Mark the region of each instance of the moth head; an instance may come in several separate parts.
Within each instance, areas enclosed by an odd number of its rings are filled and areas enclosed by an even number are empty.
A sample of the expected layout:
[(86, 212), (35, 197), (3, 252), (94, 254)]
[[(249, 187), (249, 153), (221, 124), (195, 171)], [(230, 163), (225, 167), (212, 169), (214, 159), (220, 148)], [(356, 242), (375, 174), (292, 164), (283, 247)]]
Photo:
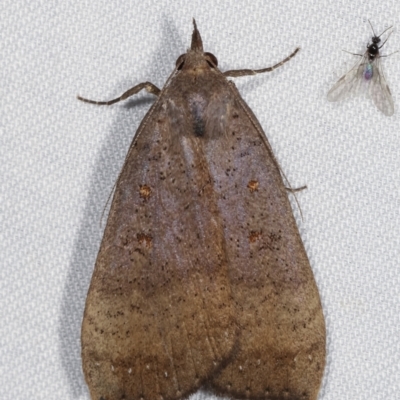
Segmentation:
[[(203, 58), (211, 68), (214, 68), (218, 66), (218, 61), (216, 57), (211, 53), (205, 52), (207, 53), (203, 53)], [(179, 71), (180, 70), (184, 67), (186, 60), (191, 57), (187, 55), (190, 51), (189, 52), (181, 55), (178, 58), (176, 62), (176, 67)]]
[(191, 47), (186, 54), (183, 54), (179, 56), (176, 62), (176, 69), (181, 70), (187, 61), (192, 65), (196, 64), (199, 65), (203, 60), (207, 63), (209, 67), (213, 68), (217, 67), (218, 63), (217, 58), (213, 54), (203, 51), (202, 39), (197, 27), (195, 20), (193, 18), (194, 29), (192, 34), (192, 38)]

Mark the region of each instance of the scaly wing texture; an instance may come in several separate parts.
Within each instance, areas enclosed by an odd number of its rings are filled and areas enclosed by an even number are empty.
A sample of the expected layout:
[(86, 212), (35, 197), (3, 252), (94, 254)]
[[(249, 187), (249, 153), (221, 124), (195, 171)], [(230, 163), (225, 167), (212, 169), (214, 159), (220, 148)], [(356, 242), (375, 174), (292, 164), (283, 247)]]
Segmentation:
[[(236, 328), (228, 276), (223, 227), (216, 194), (211, 183), (206, 159), (188, 118), (184, 99), (181, 108), (166, 95), (160, 99), (142, 123), (117, 184), (111, 209), (88, 295), (82, 330), (82, 352), (84, 373), (90, 389), (92, 399), (117, 400), (128, 399), (163, 400), (183, 398), (194, 391), (224, 363), (231, 353), (236, 341)], [(174, 95), (179, 102), (179, 92)]]
[(130, 399), (158, 400), (183, 398), (206, 382), (219, 393), (239, 398), (299, 399), (314, 400), (318, 393), (325, 362), (325, 326), (318, 292), (306, 254), (298, 232), (280, 173), (260, 126), (233, 86), (217, 71), (201, 67), (178, 73), (142, 124), (119, 180), (88, 296), (82, 331), (82, 350), (84, 371), (93, 399), (117, 400)]
[(207, 120), (210, 127), (214, 127), (213, 136), (219, 139), (205, 142), (205, 151), (215, 190), (219, 196), (218, 208), (223, 220), (226, 250), (239, 330), (239, 349), (224, 369), (212, 379), (212, 385), (217, 392), (236, 398), (296, 399), (309, 400), (317, 398), (325, 364), (325, 324), (319, 294), (309, 262), (293, 216), (286, 189), (277, 164), (259, 124), (251, 111), (242, 99), (232, 83), (230, 88), (222, 85), (218, 90), (218, 97), (210, 99), (207, 114)]

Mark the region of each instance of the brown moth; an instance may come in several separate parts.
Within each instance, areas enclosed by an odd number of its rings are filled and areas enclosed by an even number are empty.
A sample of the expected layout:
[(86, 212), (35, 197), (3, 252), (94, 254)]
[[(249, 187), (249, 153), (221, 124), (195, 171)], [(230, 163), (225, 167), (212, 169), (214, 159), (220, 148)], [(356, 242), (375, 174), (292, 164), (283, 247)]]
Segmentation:
[(116, 185), (113, 201), (87, 298), (82, 328), (82, 347), (83, 369), (92, 400), (164, 400), (185, 398), (203, 385), (215, 393), (239, 399), (294, 399), (309, 400), (317, 398), (325, 363), (325, 324), (318, 290), (293, 215), (279, 167), (261, 126), (229, 78), (272, 71), (293, 57), (299, 49), (273, 67), (257, 70), (219, 71), (215, 56), (204, 52), (201, 38), (194, 21), (191, 48), (178, 58), (175, 69), (162, 90), (149, 82), (137, 85), (115, 100), (103, 102), (79, 99), (94, 104), (109, 105), (125, 99), (143, 89), (158, 96), (135, 135)]

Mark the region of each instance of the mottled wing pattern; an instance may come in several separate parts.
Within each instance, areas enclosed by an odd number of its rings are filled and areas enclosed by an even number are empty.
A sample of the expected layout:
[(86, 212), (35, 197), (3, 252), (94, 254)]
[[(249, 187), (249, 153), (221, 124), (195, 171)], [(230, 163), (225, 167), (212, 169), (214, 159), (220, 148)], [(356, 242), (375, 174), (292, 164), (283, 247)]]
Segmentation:
[(215, 67), (212, 59), (203, 56), (201, 39), (195, 26), (186, 66), (180, 63), (177, 72), (162, 91), (159, 99), (146, 116), (131, 147), (118, 182), (88, 295), (82, 329), (82, 354), (85, 377), (93, 400), (172, 400), (184, 398), (205, 383), (216, 392), (233, 398), (307, 400), (316, 400), (325, 362), (325, 327), (318, 290), (296, 225), (278, 164), (258, 122), (235, 88)]
[(254, 115), (241, 98), (232, 82), (229, 86), (218, 87), (219, 98), (211, 98), (208, 107), (207, 120), (210, 127), (214, 127), (212, 134), (215, 139), (205, 143), (205, 153), (211, 169), (211, 176), (214, 187), (219, 196), (218, 208), (223, 221), (226, 250), (237, 321), (240, 330), (238, 351), (223, 370), (213, 378), (211, 385), (218, 393), (236, 398), (260, 398), (316, 400), (325, 364), (325, 326), (319, 294), (305, 250), (299, 234), (278, 165), (262, 130)]
[(183, 398), (198, 389), (230, 355), (236, 341), (236, 332), (222, 224), (217, 197), (211, 184), (206, 160), (200, 144), (186, 115), (188, 105), (176, 95), (174, 103), (167, 95), (161, 97), (143, 122), (133, 143), (117, 184), (105, 232), (88, 295), (82, 329), (82, 352), (84, 372), (93, 400), (152, 399), (166, 400)]

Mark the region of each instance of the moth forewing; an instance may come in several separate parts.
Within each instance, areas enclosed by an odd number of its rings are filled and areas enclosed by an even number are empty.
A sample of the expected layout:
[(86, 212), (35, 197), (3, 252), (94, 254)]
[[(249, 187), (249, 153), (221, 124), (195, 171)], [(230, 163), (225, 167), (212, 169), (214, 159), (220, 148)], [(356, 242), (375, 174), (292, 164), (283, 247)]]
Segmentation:
[(80, 98), (85, 101), (103, 105), (116, 103), (144, 89), (158, 96), (135, 136), (117, 183), (107, 224), (87, 297), (82, 330), (82, 348), (83, 368), (92, 399), (178, 400), (186, 397), (205, 383), (214, 392), (236, 398), (289, 398), (316, 400), (325, 364), (325, 325), (318, 290), (294, 219), (278, 164), (259, 123), (227, 76), (242, 76), (271, 71), (295, 55), (298, 49), (280, 63), (262, 70), (228, 71), (225, 76), (217, 68), (217, 58), (203, 50), (200, 34), (194, 23), (191, 49), (178, 59), (176, 69), (162, 90), (147, 82), (137, 85), (117, 99), (100, 103)]

